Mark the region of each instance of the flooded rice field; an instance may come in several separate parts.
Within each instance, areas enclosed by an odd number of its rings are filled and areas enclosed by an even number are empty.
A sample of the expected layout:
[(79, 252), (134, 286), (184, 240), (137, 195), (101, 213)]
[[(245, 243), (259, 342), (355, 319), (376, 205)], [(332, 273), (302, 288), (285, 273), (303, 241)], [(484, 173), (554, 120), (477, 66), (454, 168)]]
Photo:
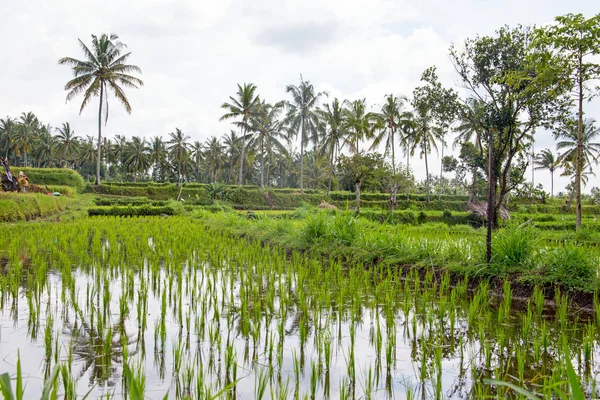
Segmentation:
[(0, 242), (0, 373), (9, 373), (13, 392), (24, 391), (24, 398), (39, 398), (44, 388), (59, 398), (89, 398), (212, 399), (303, 399), (518, 398), (519, 394), (503, 384), (510, 383), (543, 397), (570, 393), (570, 372), (575, 372), (587, 397), (595, 396), (598, 372), (598, 326), (595, 318), (578, 319), (569, 309), (566, 298), (558, 293), (556, 309), (546, 311), (541, 290), (519, 309), (514, 306), (509, 283), (504, 284), (504, 298), (493, 298), (485, 283), (470, 292), (466, 281), (451, 284), (449, 276), (433, 280), (433, 275), (378, 268), (348, 267), (335, 260), (323, 260), (266, 247), (206, 229), (201, 220), (183, 217), (85, 219), (63, 223), (38, 223), (4, 227)]

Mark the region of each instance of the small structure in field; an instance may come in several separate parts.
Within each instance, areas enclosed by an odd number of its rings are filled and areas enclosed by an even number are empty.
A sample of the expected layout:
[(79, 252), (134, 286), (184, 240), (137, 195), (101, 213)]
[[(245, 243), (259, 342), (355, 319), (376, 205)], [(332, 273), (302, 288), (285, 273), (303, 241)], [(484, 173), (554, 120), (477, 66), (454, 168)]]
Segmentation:
[[(469, 202), (467, 205), (467, 210), (471, 211), (479, 220), (483, 221), (487, 221), (487, 212), (488, 202)], [(502, 205), (499, 210), (499, 217), (506, 220), (510, 219), (510, 215), (508, 210)]]
[(335, 205), (331, 204), (324, 200), (322, 200), (320, 204), (316, 208), (323, 209), (337, 210), (337, 208)]

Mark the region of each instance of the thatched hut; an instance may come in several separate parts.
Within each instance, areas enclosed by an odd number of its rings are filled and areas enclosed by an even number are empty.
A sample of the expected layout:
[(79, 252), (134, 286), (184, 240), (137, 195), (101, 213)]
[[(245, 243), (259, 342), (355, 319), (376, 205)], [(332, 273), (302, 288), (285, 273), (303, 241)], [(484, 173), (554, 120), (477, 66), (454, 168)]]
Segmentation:
[[(467, 205), (467, 209), (473, 213), (476, 218), (482, 221), (487, 221), (487, 214), (488, 202), (469, 202)], [(508, 210), (502, 205), (499, 210), (499, 217), (506, 220), (510, 219), (510, 215)]]

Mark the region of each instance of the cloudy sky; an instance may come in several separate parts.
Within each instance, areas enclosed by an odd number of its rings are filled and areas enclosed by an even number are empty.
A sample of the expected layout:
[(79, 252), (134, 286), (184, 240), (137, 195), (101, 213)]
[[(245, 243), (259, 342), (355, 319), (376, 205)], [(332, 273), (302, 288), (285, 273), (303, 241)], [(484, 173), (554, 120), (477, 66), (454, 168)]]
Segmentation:
[[(114, 100), (105, 132), (109, 137), (118, 134), (145, 136), (164, 135), (178, 127), (195, 140), (203, 140), (213, 135), (221, 136), (231, 128), (228, 123), (218, 121), (221, 114), (220, 105), (235, 92), (237, 83), (250, 82), (256, 84), (260, 95), (270, 102), (286, 98), (285, 85), (298, 82), (301, 74), (318, 88), (342, 99), (365, 98), (375, 109), (386, 93), (411, 94), (425, 68), (435, 64), (443, 84), (456, 87), (457, 77), (448, 58), (448, 46), (478, 34), (490, 34), (504, 24), (546, 24), (558, 15), (581, 12), (588, 16), (598, 12), (597, 2), (578, 0), (495, 0), (416, 1), (410, 0), (255, 0), (186, 1), (144, 0), (116, 1), (33, 0), (5, 1), (3, 5), (3, 23), (0, 27), (0, 48), (3, 54), (0, 64), (0, 116), (16, 116), (25, 111), (33, 111), (41, 120), (54, 126), (69, 120), (78, 135), (96, 134), (96, 103), (92, 104), (79, 116), (79, 102), (65, 103), (64, 83), (71, 78), (70, 68), (56, 64), (59, 58), (65, 56), (81, 57), (77, 37), (89, 44), (90, 33), (116, 32), (132, 51), (131, 62), (142, 67), (145, 85), (140, 91), (128, 91), (133, 113), (129, 116)], [(542, 132), (537, 135), (536, 149), (555, 146), (549, 134)], [(423, 162), (416, 157), (411, 162), (419, 179), (424, 176)], [(588, 107), (588, 115), (600, 119), (600, 104), (597, 100)], [(536, 179), (550, 189), (549, 172), (536, 172)], [(555, 177), (555, 192), (564, 187), (565, 179)], [(439, 174), (439, 163), (434, 155), (431, 169)]]

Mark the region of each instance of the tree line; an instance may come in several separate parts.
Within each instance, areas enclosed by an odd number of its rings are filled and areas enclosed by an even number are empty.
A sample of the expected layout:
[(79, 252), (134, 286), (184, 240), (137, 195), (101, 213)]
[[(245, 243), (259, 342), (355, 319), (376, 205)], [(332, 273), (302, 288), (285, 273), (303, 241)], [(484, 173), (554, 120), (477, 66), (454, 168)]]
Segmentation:
[[(219, 182), (243, 184), (253, 182), (261, 186), (320, 187), (330, 191), (348, 180), (354, 191), (371, 175), (384, 176), (367, 167), (381, 148), (379, 165), (388, 172), (380, 188), (390, 192), (390, 202), (395, 203), (398, 191), (410, 185), (410, 159), (417, 155), (425, 161), (424, 189), (430, 199), (433, 180), (443, 184), (445, 172), (455, 172), (454, 184), (469, 192), (472, 200), (486, 192), (492, 225), (496, 222), (499, 209), (511, 193), (526, 185), (525, 170), (528, 166), (549, 170), (552, 180), (557, 169), (571, 178), (570, 188), (577, 206), (577, 226), (581, 225), (581, 187), (592, 177), (600, 155), (599, 132), (594, 120), (585, 116), (584, 105), (599, 92), (593, 83), (600, 77), (600, 65), (593, 61), (600, 52), (600, 14), (587, 19), (579, 13), (557, 17), (554, 24), (542, 27), (501, 27), (495, 34), (466, 39), (463, 44), (451, 46), (449, 55), (463, 90), (459, 92), (440, 83), (434, 66), (425, 70), (418, 85), (410, 96), (388, 94), (374, 112), (365, 99), (344, 100), (330, 97), (301, 76), (300, 83), (286, 86), (286, 98), (272, 103), (260, 96), (257, 86), (251, 83), (238, 84), (237, 91), (222, 104), (222, 120), (231, 121), (234, 130), (220, 137), (212, 136), (204, 142), (191, 142), (188, 135), (176, 128), (164, 138), (159, 136), (151, 138), (115, 136), (112, 140), (102, 137), (101, 129), (108, 116), (108, 95), (112, 93), (130, 113), (131, 108), (124, 89), (141, 87), (144, 83), (133, 74), (141, 74), (140, 68), (127, 62), (130, 56), (116, 35), (92, 36), (91, 48), (79, 40), (84, 56), (82, 60), (66, 57), (58, 61), (72, 68), (75, 77), (66, 84), (67, 102), (82, 94), (81, 112), (94, 97), (99, 97), (98, 137), (78, 138), (67, 123), (54, 130), (38, 121), (31, 112), (14, 119), (8, 117), (0, 122), (0, 138), (7, 154), (16, 163), (44, 166), (59, 165), (88, 171), (95, 162), (97, 184), (103, 169), (105, 179), (129, 177), (136, 179)], [(555, 136), (556, 148), (533, 152), (536, 131), (543, 129)], [(435, 178), (429, 167), (429, 159), (435, 151), (442, 161), (439, 174)], [(459, 157), (443, 156), (449, 145), (459, 149)], [(459, 133), (452, 144), (448, 138), (452, 132)]]

